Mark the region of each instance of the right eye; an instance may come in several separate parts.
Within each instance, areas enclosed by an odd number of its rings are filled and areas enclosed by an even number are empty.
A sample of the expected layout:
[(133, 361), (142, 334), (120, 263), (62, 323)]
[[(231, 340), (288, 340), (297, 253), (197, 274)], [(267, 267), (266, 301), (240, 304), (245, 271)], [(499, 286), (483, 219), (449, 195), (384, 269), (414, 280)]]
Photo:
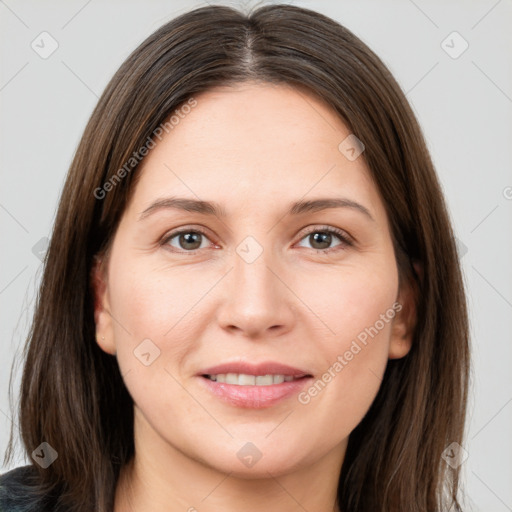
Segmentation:
[(162, 245), (169, 245), (178, 252), (185, 252), (194, 253), (194, 251), (204, 248), (203, 241), (209, 240), (203, 232), (196, 230), (181, 230), (170, 234), (162, 241)]

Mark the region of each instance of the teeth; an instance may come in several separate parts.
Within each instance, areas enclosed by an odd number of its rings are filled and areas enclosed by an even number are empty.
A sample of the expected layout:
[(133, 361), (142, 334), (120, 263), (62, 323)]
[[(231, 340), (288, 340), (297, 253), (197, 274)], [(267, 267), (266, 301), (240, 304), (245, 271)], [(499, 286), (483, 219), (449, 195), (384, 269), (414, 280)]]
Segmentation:
[(293, 376), (277, 375), (266, 375), (258, 376), (243, 374), (227, 373), (229, 374), (208, 375), (208, 378), (214, 381), (224, 383), (238, 385), (253, 385), (266, 386), (275, 384), (279, 384), (283, 382), (288, 382), (295, 380)]
[[(264, 376), (256, 376), (255, 379), (255, 384), (258, 385), (264, 386), (269, 385), (273, 385), (271, 384), (275, 383), (272, 375), (266, 375)], [(239, 377), (242, 378), (242, 376)]]

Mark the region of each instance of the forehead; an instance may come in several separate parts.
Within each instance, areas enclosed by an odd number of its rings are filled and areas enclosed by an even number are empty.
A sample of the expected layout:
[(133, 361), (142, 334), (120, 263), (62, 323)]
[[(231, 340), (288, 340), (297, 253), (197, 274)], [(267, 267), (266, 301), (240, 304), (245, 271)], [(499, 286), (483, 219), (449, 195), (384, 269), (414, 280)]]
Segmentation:
[(276, 169), (280, 163), (299, 163), (314, 157), (316, 152), (324, 156), (338, 152), (338, 143), (350, 133), (337, 114), (312, 93), (285, 85), (249, 82), (228, 87), (217, 88), (196, 97), (197, 105), (191, 112), (182, 119), (172, 132), (173, 137), (169, 137), (169, 148), (179, 146), (185, 150), (191, 146), (204, 151), (194, 154), (195, 158), (208, 157), (208, 153), (223, 154), (225, 159), (243, 156), (253, 164), (263, 162), (262, 171), (269, 166), (269, 156), (280, 157), (272, 167)]
[(195, 96), (196, 105), (178, 118), (179, 122), (158, 142), (145, 159), (140, 170), (141, 174), (134, 197), (140, 208), (158, 196), (178, 195), (215, 201), (229, 205), (247, 206), (247, 200), (262, 206), (273, 203), (278, 195), (281, 202), (287, 204), (298, 199), (339, 193), (370, 204), (378, 217), (378, 211), (383, 209), (363, 157), (351, 161), (339, 150), (339, 145), (350, 135), (350, 131), (335, 111), (314, 95), (303, 89), (297, 89), (287, 85), (245, 83), (229, 87), (217, 88)]

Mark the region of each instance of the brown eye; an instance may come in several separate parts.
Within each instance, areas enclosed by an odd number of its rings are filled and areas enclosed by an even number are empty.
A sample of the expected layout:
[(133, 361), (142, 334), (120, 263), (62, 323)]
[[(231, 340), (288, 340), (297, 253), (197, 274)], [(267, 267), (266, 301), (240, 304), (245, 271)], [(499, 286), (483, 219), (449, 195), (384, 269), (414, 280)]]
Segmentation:
[(166, 239), (164, 243), (167, 244), (176, 249), (184, 251), (192, 251), (203, 248), (202, 243), (207, 240), (206, 236), (202, 233), (195, 231), (182, 231), (173, 234)]
[(344, 234), (344, 232), (340, 230), (332, 228), (316, 228), (308, 233), (300, 240), (302, 241), (307, 240), (311, 248), (319, 251), (328, 252), (332, 249), (335, 250), (342, 249), (352, 245), (352, 244), (348, 236)]
[(313, 248), (318, 249), (325, 249), (329, 248), (329, 247), (332, 242), (332, 234), (325, 232), (316, 232), (309, 235), (309, 240)]

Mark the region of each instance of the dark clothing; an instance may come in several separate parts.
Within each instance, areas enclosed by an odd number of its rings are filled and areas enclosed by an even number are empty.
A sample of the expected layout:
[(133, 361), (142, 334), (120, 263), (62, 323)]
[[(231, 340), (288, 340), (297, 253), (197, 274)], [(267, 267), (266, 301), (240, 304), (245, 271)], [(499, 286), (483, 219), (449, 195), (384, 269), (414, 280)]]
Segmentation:
[(38, 474), (36, 468), (30, 465), (16, 468), (5, 473), (0, 476), (0, 512), (52, 512), (54, 509), (52, 505), (52, 501), (49, 496), (40, 496), (37, 486), (37, 480)]

